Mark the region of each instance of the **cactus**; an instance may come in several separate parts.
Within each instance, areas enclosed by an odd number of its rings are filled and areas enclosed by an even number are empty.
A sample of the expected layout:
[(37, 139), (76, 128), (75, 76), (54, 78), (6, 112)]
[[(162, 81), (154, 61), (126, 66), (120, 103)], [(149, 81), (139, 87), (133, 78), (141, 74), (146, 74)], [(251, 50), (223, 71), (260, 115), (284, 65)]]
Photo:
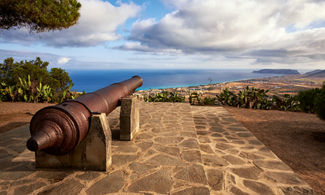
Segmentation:
[(216, 97), (219, 102), (224, 105), (237, 106), (237, 96), (227, 88), (225, 89), (221, 92), (222, 93), (216, 95)]
[(37, 92), (38, 92), (36, 96), (36, 98), (38, 102), (52, 102), (53, 100), (53, 95), (52, 90), (49, 85), (42, 85), (41, 81), (38, 88), (37, 86)]
[(144, 97), (144, 101), (149, 102), (185, 102), (185, 97), (181, 96), (179, 96), (177, 92), (173, 92), (163, 91), (160, 93), (156, 93), (156, 94), (152, 96), (153, 95), (146, 96)]

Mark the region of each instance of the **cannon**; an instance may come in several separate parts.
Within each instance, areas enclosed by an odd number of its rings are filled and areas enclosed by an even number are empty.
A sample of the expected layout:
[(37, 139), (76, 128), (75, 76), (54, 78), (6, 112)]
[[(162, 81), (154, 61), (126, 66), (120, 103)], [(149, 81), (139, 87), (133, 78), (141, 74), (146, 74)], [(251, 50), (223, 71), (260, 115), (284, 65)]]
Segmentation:
[(98, 90), (94, 92), (83, 95), (73, 100), (63, 101), (65, 102), (52, 106), (46, 107), (38, 111), (32, 118), (30, 124), (30, 132), (31, 136), (27, 142), (27, 148), (32, 151), (36, 151), (41, 150), (52, 155), (63, 155), (68, 153), (74, 149), (86, 136), (88, 132), (90, 124), (90, 118), (93, 113), (104, 113), (109, 114), (120, 104), (120, 100), (124, 97), (132, 94), (137, 88), (141, 86), (143, 82), (141, 77), (137, 76), (133, 76), (132, 78), (106, 87)]

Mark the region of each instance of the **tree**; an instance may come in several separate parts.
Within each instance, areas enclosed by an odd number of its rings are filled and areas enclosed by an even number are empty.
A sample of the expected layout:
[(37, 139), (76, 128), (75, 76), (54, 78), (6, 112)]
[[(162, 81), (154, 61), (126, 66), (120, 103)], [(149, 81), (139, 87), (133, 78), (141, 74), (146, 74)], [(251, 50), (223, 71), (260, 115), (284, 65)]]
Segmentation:
[(52, 68), (50, 72), (50, 76), (51, 80), (49, 82), (52, 87), (52, 88), (57, 90), (57, 92), (61, 92), (65, 90), (72, 85), (72, 82), (67, 72), (64, 70), (60, 68)]
[(5, 59), (3, 63), (0, 63), (0, 82), (4, 82), (7, 86), (17, 86), (21, 83), (20, 79), (24, 81), (28, 80), (30, 84), (30, 89), (31, 93), (35, 93), (39, 87), (41, 82), (42, 85), (48, 85), (52, 89), (55, 94), (56, 98), (59, 98), (65, 91), (69, 91), (73, 84), (67, 72), (60, 68), (52, 68), (50, 72), (47, 69), (49, 62), (42, 61), (38, 56), (35, 60), (27, 61), (28, 60), (18, 62), (14, 62), (13, 58), (9, 58)]
[(76, 23), (80, 16), (79, 11), (81, 4), (76, 0), (0, 0), (0, 28), (5, 29), (9, 29), (13, 27), (21, 27), (25, 26), (29, 28), (38, 32), (53, 30), (60, 30), (63, 28), (68, 28)]

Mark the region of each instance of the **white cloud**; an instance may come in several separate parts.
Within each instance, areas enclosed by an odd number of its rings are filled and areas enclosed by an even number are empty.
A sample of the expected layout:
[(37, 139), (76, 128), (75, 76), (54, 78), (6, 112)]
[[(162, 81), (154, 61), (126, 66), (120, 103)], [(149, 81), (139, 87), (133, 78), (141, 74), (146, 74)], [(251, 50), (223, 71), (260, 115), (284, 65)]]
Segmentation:
[[(186, 53), (198, 53), (212, 55), (219, 55), (227, 57), (240, 57), (254, 59), (259, 62), (270, 60), (275, 57), (267, 56), (267, 52), (273, 52), (279, 63), (284, 63), (289, 62), (296, 63), (308, 61), (309, 62), (318, 62), (325, 59), (323, 54), (325, 54), (325, 25), (311, 29), (314, 23), (325, 21), (325, 1), (313, 0), (231, 0), (224, 1), (218, 0), (181, 0), (177, 1), (169, 0), (164, 0), (164, 3), (172, 7), (176, 10), (166, 15), (159, 21), (152, 19), (138, 21), (133, 24), (132, 30), (129, 40), (137, 42), (133, 46), (134, 50), (146, 51), (169, 50), (180, 51)], [(119, 48), (130, 50), (131, 42)], [(316, 54), (322, 58), (318, 61), (312, 57)], [(286, 55), (282, 55), (281, 51), (284, 51)]]
[(71, 59), (71, 58), (64, 57), (60, 57), (57, 61), (58, 64), (61, 65), (68, 63)]
[(60, 31), (45, 32), (37, 34), (35, 33), (30, 34), (27, 29), (23, 28), (16, 30), (2, 30), (0, 35), (0, 40), (4, 42), (10, 42), (25, 43), (27, 44), (39, 41), (51, 46), (55, 46), (59, 47), (64, 46), (93, 46), (108, 41), (113, 41), (122, 37), (116, 32), (119, 26), (123, 25), (127, 19), (134, 17), (138, 14), (141, 9), (141, 7), (132, 3), (127, 4), (125, 3), (121, 3), (116, 7), (107, 1), (97, 0), (79, 0), (82, 5), (80, 12), (81, 16), (77, 24), (67, 29)]

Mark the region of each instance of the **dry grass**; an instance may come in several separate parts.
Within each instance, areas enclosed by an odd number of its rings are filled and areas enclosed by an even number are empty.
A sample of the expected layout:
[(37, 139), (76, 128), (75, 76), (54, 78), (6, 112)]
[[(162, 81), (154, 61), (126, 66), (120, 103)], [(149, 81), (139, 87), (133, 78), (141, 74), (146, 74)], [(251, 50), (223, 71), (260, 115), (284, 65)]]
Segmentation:
[(24, 103), (18, 102), (14, 103), (8, 102), (1, 102), (0, 105), (0, 133), (29, 123), (33, 115), (34, 114), (40, 109), (46, 106), (52, 105), (53, 104), (39, 103)]

